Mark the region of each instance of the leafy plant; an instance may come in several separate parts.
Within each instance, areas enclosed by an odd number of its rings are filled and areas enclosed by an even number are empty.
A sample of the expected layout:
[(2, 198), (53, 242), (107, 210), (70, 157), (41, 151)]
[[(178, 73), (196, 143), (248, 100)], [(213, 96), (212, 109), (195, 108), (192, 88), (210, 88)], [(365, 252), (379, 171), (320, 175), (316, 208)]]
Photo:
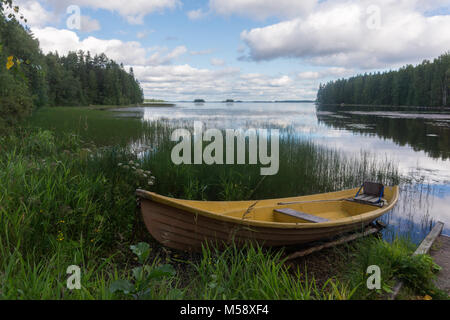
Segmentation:
[[(435, 277), (435, 272), (440, 269), (429, 255), (412, 255), (415, 248), (413, 244), (405, 239), (396, 238), (392, 243), (379, 239), (371, 238), (360, 240), (356, 245), (352, 259), (345, 277), (347, 278), (354, 287), (358, 286), (355, 296), (360, 299), (377, 298), (381, 298), (386, 294), (392, 292), (392, 288), (396, 281), (400, 280), (415, 293), (424, 295), (427, 294), (440, 294), (440, 292), (435, 286), (432, 281)], [(381, 271), (381, 290), (369, 290), (365, 285), (367, 277), (366, 272), (368, 265), (378, 265)]]
[[(158, 297), (158, 289), (165, 280), (169, 279), (163, 284), (170, 286), (170, 279), (174, 277), (176, 276), (176, 272), (173, 266), (169, 264), (157, 265), (154, 263), (150, 265), (145, 263), (150, 255), (151, 247), (146, 243), (142, 242), (135, 245), (130, 246), (131, 251), (136, 255), (138, 260), (142, 265), (132, 269), (132, 280), (120, 279), (113, 282), (110, 286), (110, 293), (121, 293), (126, 297), (130, 297), (134, 299), (150, 299)], [(167, 298), (180, 298), (182, 294), (180, 290), (173, 288)]]
[(141, 264), (145, 263), (150, 253), (151, 249), (148, 243), (142, 242), (141, 242), (136, 245), (131, 245), (130, 248), (135, 255), (136, 255), (138, 259)]

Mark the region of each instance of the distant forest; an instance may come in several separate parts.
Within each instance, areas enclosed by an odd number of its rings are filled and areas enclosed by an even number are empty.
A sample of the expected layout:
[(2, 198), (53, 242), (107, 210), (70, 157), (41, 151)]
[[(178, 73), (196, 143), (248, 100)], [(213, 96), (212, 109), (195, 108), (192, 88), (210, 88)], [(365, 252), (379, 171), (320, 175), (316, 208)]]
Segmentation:
[[(107, 58), (104, 54), (91, 56), (89, 52), (72, 52), (65, 56), (60, 56), (56, 53), (43, 54), (39, 47), (39, 43), (28, 29), (23, 27), (14, 16), (5, 16), (5, 7), (9, 5), (9, 1), (0, 0), (0, 125), (13, 124), (18, 120), (29, 114), (33, 108), (45, 106), (75, 106), (95, 104), (104, 105), (122, 105), (139, 103), (143, 102), (143, 92), (131, 69), (126, 71), (123, 66)], [(16, 11), (20, 15), (17, 7)]]
[(355, 76), (348, 79), (341, 79), (329, 82), (326, 84), (321, 84), (317, 96), (317, 100), (319, 104), (343, 104), (380, 105), (403, 106), (446, 107), (450, 107), (450, 51), (431, 61), (426, 60), (416, 66), (408, 65), (403, 67), (397, 71), (393, 71), (373, 73)]

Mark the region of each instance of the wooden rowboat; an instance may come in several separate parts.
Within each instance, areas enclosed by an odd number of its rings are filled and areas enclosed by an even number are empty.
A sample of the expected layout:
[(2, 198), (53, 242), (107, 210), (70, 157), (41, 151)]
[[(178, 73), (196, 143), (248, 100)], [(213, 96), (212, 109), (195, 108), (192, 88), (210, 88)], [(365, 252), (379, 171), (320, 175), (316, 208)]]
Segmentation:
[(356, 201), (352, 201), (359, 188), (335, 192), (305, 196), (254, 201), (195, 201), (170, 198), (154, 193), (142, 190), (136, 190), (141, 202), (141, 210), (146, 227), (152, 236), (163, 245), (175, 249), (189, 251), (199, 251), (206, 242), (221, 246), (234, 242), (239, 245), (246, 241), (255, 242), (264, 246), (285, 246), (306, 243), (334, 237), (339, 234), (354, 231), (360, 231), (376, 219), (393, 208), (398, 199), (398, 186), (384, 188), (382, 207)]

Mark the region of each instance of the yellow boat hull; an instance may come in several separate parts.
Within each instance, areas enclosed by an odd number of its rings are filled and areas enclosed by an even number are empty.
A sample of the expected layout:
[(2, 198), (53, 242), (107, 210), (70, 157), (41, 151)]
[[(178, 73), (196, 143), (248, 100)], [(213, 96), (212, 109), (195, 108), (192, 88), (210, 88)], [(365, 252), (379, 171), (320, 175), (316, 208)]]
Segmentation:
[[(385, 204), (382, 208), (370, 205), (342, 200), (354, 196), (359, 189), (353, 189), (336, 192), (305, 196), (254, 201), (196, 201), (177, 199), (167, 197), (139, 189), (137, 193), (141, 200), (141, 210), (146, 227), (152, 236), (163, 245), (175, 249), (187, 251), (199, 251), (206, 242), (220, 246), (229, 244), (233, 242), (239, 245), (245, 242), (253, 242), (265, 246), (284, 246), (301, 244), (334, 237), (342, 233), (361, 230), (376, 219), (392, 209), (398, 199), (398, 187), (385, 187), (384, 198)], [(289, 208), (322, 218), (327, 219), (327, 222), (313, 223), (294, 217), (275, 212), (274, 209)]]

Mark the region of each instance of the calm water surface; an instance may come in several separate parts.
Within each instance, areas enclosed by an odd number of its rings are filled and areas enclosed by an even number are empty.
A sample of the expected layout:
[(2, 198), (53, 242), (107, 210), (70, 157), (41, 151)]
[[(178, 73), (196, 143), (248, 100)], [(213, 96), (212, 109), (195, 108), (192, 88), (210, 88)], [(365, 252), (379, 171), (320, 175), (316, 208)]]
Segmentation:
[(409, 111), (376, 110), (368, 111), (344, 109), (317, 109), (313, 103), (236, 103), (232, 104), (216, 103), (195, 104), (191, 103), (177, 103), (175, 107), (143, 107), (123, 110), (117, 110), (117, 115), (139, 117), (146, 121), (164, 120), (175, 123), (201, 121), (207, 126), (221, 129), (254, 128), (283, 128), (285, 132), (312, 140), (321, 145), (337, 149), (351, 155), (357, 155), (363, 152), (369, 152), (381, 159), (385, 158), (397, 162), (400, 173), (411, 181), (401, 185), (400, 200), (394, 210), (382, 218), (390, 224), (385, 233), (385, 237), (392, 237), (395, 233), (408, 234), (416, 242), (420, 242), (436, 221), (445, 222), (444, 234), (450, 235), (450, 113), (427, 113), (415, 110)]

